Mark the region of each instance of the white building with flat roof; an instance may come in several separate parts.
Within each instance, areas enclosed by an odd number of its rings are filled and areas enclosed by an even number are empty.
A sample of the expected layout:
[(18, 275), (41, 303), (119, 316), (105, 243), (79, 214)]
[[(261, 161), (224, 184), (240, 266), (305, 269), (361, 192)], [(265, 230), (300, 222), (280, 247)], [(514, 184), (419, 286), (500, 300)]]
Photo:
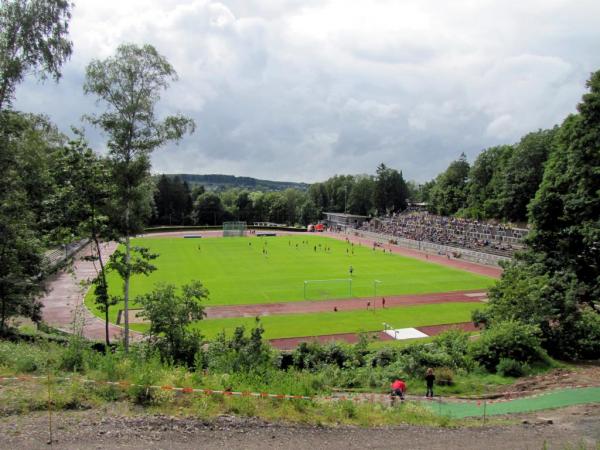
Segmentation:
[(325, 217), (324, 222), (330, 227), (341, 229), (354, 228), (359, 228), (368, 218), (368, 216), (356, 215), (343, 213), (329, 212), (323, 212)]

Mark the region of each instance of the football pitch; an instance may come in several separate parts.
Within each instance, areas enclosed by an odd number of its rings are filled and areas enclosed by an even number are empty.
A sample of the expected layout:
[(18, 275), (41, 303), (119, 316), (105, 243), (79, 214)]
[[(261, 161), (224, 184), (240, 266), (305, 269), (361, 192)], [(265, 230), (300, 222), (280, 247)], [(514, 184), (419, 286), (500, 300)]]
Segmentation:
[[(137, 275), (131, 279), (131, 308), (136, 308), (135, 296), (149, 292), (158, 283), (181, 285), (196, 279), (202, 281), (211, 294), (205, 306), (253, 304), (393, 295), (432, 293), (489, 288), (495, 281), (491, 278), (386, 252), (379, 248), (367, 247), (317, 235), (302, 234), (290, 236), (186, 239), (179, 237), (163, 238), (155, 237), (133, 239), (132, 246), (143, 246), (160, 255), (153, 263), (158, 269), (149, 276)], [(358, 329), (368, 331), (373, 325), (359, 315), (365, 312), (348, 312), (343, 331)], [(110, 295), (122, 295), (122, 283), (116, 273), (108, 273)], [(203, 324), (212, 329), (219, 322), (228, 330), (236, 323), (245, 323), (246, 318), (222, 320), (216, 319), (204, 321)], [(315, 323), (315, 316), (291, 319), (271, 317), (267, 321), (309, 322)], [(87, 292), (86, 305), (97, 315), (102, 317), (95, 307), (91, 293)], [(115, 322), (122, 303), (111, 307), (110, 321)], [(429, 322), (422, 325), (452, 322), (441, 318), (432, 320), (436, 315), (428, 313)], [(455, 321), (468, 321), (471, 315), (466, 309), (458, 308), (463, 313)], [(332, 317), (331, 327), (343, 317), (339, 315)], [(328, 333), (341, 332), (338, 325)]]

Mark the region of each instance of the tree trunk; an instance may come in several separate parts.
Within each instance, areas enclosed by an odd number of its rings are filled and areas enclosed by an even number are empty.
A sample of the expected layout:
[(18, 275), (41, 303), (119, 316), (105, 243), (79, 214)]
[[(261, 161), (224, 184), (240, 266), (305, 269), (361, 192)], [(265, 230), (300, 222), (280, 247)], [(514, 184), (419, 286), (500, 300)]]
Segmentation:
[(4, 299), (1, 301), (2, 307), (0, 315), (0, 335), (4, 334), (6, 315), (6, 302)]
[(130, 237), (128, 232), (125, 239), (126, 251), (126, 272), (124, 280), (124, 312), (125, 316), (124, 321), (124, 341), (125, 351), (128, 352), (129, 348), (129, 299), (130, 277), (130, 272), (129, 268), (130, 262)]
[(97, 237), (94, 232), (93, 238), (97, 253), (100, 266), (100, 272), (101, 282), (103, 287), (103, 291), (106, 295), (105, 299), (105, 332), (106, 350), (108, 351), (110, 345), (109, 324), (109, 302), (107, 286), (105, 269), (104, 264), (102, 257), (101, 247)]

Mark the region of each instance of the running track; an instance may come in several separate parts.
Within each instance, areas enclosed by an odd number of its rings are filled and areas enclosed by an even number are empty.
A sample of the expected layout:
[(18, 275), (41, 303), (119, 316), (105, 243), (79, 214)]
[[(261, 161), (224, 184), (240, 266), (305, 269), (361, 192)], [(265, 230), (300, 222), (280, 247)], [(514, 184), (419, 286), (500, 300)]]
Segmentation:
[[(205, 311), (208, 319), (238, 317), (251, 317), (267, 315), (325, 312), (332, 312), (336, 307), (338, 311), (345, 311), (361, 309), (365, 309), (368, 302), (372, 308), (383, 308), (382, 296), (367, 298), (355, 298), (277, 303), (207, 307)], [(464, 291), (424, 294), (393, 296), (385, 296), (385, 307), (409, 306), (455, 302), (479, 302), (487, 297), (486, 291), (477, 290), (475, 291)]]

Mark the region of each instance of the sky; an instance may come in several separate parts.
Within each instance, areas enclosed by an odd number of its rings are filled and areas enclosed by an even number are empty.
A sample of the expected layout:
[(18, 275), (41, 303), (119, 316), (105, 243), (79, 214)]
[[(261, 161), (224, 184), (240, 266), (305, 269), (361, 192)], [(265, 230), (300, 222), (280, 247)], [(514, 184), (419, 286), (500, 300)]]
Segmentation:
[(153, 173), (218, 173), (285, 181), (316, 182), (337, 174), (372, 174), (381, 162), (402, 171), (406, 179), (424, 182), (436, 176), (464, 151), (471, 163), (484, 148), (517, 142), (524, 134), (561, 123), (568, 114), (575, 112), (590, 73), (600, 68), (600, 1), (594, 0), (266, 0), (179, 1), (171, 0), (75, 0), (70, 36), (75, 48), (58, 84), (27, 79), (18, 89), (15, 109), (46, 114), (64, 131), (83, 126), (93, 149), (105, 152), (106, 136), (81, 120), (82, 115), (101, 111), (94, 98), (83, 94), (85, 68), (91, 60), (109, 58), (121, 43), (151, 44), (172, 63), (179, 77), (162, 96), (156, 111), (160, 117), (182, 112), (196, 120), (196, 132), (176, 145), (171, 143), (153, 153)]

